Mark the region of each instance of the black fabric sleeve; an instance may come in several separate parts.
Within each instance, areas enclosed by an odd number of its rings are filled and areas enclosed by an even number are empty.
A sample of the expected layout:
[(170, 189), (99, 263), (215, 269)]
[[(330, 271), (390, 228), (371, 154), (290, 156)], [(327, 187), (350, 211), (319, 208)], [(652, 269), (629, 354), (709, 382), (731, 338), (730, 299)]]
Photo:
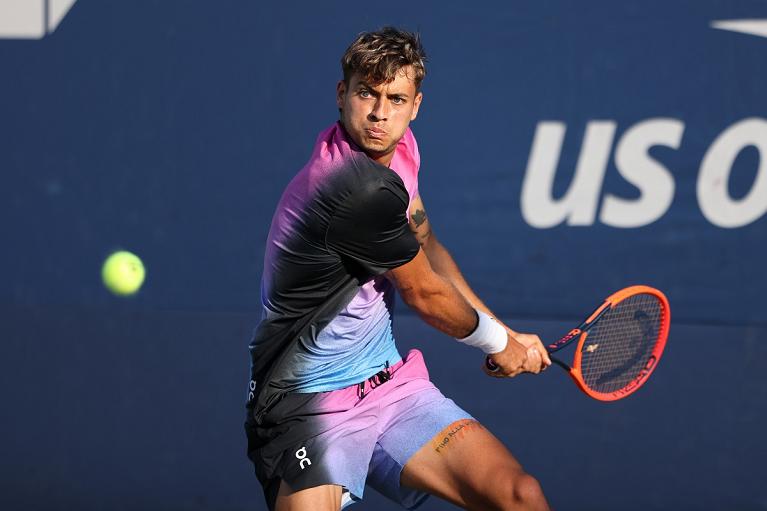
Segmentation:
[(379, 178), (366, 183), (359, 189), (350, 194), (339, 206), (329, 223), (326, 239), (327, 248), (339, 254), (356, 277), (361, 278), (378, 275), (408, 262), (418, 254), (419, 244), (409, 228), (407, 217), (408, 195), (403, 185), (397, 181)]

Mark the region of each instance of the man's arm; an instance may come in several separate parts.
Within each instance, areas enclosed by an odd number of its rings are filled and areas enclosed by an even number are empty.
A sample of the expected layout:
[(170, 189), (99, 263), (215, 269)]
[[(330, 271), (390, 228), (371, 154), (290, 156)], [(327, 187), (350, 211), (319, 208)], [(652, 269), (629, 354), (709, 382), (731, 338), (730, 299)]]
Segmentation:
[(477, 326), (477, 314), (473, 308), (451, 282), (440, 275), (433, 270), (427, 257), (423, 250), (419, 250), (415, 258), (406, 264), (389, 271), (386, 275), (394, 284), (403, 300), (419, 314), (424, 321), (446, 334), (459, 339), (468, 336)]
[(463, 276), (454, 260), (447, 250), (439, 241), (433, 232), (420, 195), (411, 202), (409, 220), (410, 226), (427, 257), (431, 266), (435, 272), (452, 283), (473, 307), (495, 317), (492, 312), (473, 291)]
[[(495, 318), (496, 316), (473, 291), (466, 280), (449, 252), (439, 241), (433, 232), (420, 195), (415, 197), (411, 203), (409, 214), (409, 224), (426, 256), (433, 271), (445, 279), (453, 285), (473, 308), (482, 311)], [(515, 331), (497, 319), (506, 329), (512, 339), (528, 348), (536, 346), (540, 347), (541, 357), (547, 366), (551, 364), (551, 360), (537, 335), (520, 333)]]
[[(388, 271), (385, 275), (394, 284), (405, 303), (415, 310), (424, 321), (446, 334), (459, 339), (469, 336), (478, 328), (478, 316), (476, 311), (451, 282), (434, 271), (424, 251), (420, 249), (418, 253), (410, 262)], [(501, 369), (495, 373), (486, 372), (494, 376), (505, 377), (515, 376), (523, 372), (538, 372), (542, 369), (541, 356), (536, 347), (526, 348), (507, 333), (506, 349), (492, 355), (494, 361)]]

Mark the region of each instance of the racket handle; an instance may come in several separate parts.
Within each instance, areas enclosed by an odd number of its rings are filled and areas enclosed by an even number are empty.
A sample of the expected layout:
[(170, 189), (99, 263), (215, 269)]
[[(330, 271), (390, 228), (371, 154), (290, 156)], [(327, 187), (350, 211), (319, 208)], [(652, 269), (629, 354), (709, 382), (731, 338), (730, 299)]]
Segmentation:
[(489, 356), (487, 356), (485, 362), (486, 367), (490, 370), (490, 371), (495, 372), (499, 370), (499, 366), (498, 366), (493, 362)]
[[(500, 368), (491, 360), (489, 356), (487, 356), (485, 362), (486, 368), (492, 372), (497, 372)], [(558, 360), (552, 356), (551, 358), (552, 362), (562, 367), (569, 372), (570, 368), (565, 364)]]

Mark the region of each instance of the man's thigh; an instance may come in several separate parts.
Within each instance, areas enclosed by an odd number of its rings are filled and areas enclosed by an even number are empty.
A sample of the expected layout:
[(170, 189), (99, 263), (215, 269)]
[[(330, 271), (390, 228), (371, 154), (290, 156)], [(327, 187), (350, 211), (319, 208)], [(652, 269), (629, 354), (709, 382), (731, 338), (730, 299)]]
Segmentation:
[(290, 488), (283, 480), (280, 485), (279, 492), (275, 504), (275, 511), (338, 511), (341, 509), (342, 494), (342, 487), (338, 485), (325, 485), (313, 487), (294, 492)]
[(546, 509), (545, 500), (536, 481), (526, 474), (518, 462), (503, 444), (477, 421), (473, 419), (464, 419), (451, 424), (419, 449), (410, 459), (402, 470), (401, 485), (435, 495), (466, 509), (503, 509), (513, 502), (525, 499), (519, 509)]
[(367, 484), (407, 509), (415, 509), (428, 496), (422, 491), (401, 487), (401, 469), (414, 454), (444, 429), (457, 421), (472, 418), (469, 414), (443, 395), (428, 378), (428, 372), (420, 352), (411, 349), (402, 368), (392, 376), (391, 381), (374, 390), (370, 397), (381, 404), (381, 417), (378, 425), (381, 431), (370, 463)]

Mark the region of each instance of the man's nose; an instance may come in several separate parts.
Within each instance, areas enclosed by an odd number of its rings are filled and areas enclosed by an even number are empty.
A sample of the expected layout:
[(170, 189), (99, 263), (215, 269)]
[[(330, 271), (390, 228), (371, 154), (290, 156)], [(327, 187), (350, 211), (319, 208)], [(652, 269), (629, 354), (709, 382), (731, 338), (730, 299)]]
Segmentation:
[(371, 121), (381, 121), (387, 119), (389, 110), (385, 100), (380, 98), (374, 103), (373, 109), (369, 115)]

